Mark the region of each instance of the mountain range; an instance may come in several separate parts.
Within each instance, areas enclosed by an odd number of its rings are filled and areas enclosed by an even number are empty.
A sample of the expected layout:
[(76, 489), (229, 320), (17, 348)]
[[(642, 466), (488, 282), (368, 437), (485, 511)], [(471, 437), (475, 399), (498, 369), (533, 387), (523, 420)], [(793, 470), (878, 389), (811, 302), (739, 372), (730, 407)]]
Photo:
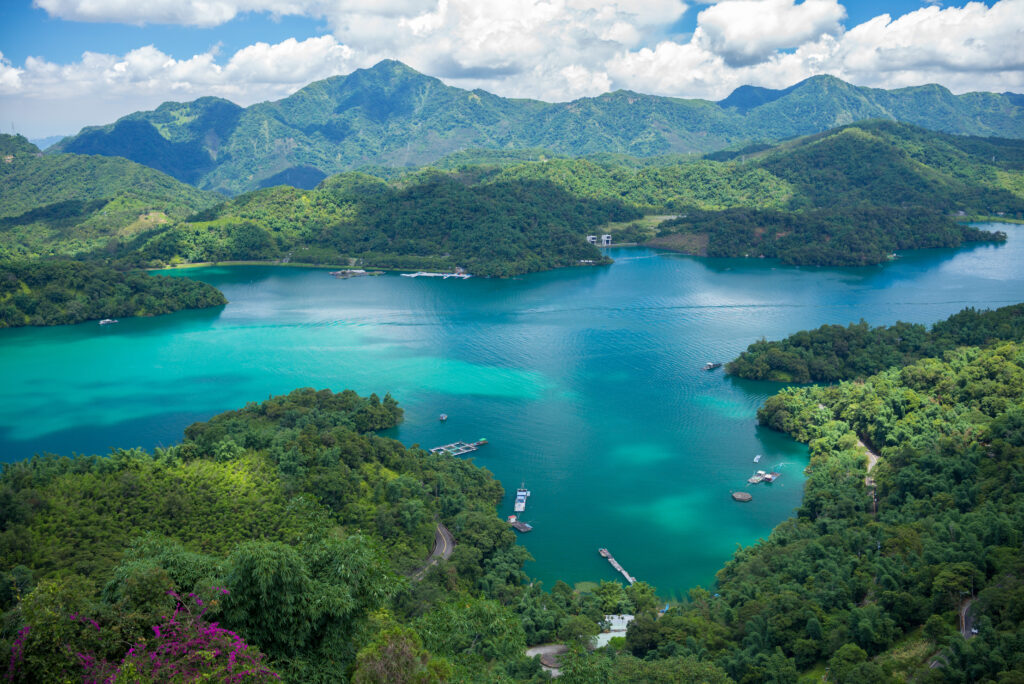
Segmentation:
[(373, 67), (312, 83), (286, 98), (244, 108), (221, 98), (205, 97), (189, 102), (168, 102), (151, 111), (133, 113), (105, 126), (89, 127), (49, 148), (48, 153), (68, 152), (124, 157), (164, 172), (185, 183), (230, 195), (282, 183), (310, 189), (329, 174), (367, 166), (406, 167), (426, 164), (470, 148), (512, 150), (539, 148), (570, 156), (616, 153), (640, 157), (673, 154), (699, 154), (816, 133), (869, 118), (892, 119), (947, 133), (1024, 138), (1024, 97), (1010, 93), (971, 93), (955, 95), (937, 84), (891, 90), (858, 87), (831, 76), (814, 76), (781, 91), (744, 85), (719, 102), (656, 96), (622, 91), (561, 103), (505, 98), (480, 90), (464, 91), (390, 59)]

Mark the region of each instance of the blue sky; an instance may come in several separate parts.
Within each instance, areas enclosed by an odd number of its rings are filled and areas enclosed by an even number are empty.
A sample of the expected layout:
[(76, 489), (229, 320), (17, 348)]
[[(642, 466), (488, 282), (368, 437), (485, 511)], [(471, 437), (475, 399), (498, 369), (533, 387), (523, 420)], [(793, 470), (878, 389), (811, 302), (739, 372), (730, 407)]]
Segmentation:
[(459, 87), (480, 87), (502, 95), (561, 101), (622, 88), (667, 95), (719, 99), (743, 83), (782, 88), (816, 73), (830, 73), (857, 84), (889, 88), (935, 82), (954, 90), (1024, 91), (1024, 0), (931, 3), (918, 0), (725, 0), (711, 3), (675, 0), (503, 0), (502, 4), (467, 0), (33, 0), (0, 0), (0, 131), (13, 127), (33, 136), (70, 132), (164, 102), (217, 94), (243, 104), (286, 96), (306, 83), (393, 58)]

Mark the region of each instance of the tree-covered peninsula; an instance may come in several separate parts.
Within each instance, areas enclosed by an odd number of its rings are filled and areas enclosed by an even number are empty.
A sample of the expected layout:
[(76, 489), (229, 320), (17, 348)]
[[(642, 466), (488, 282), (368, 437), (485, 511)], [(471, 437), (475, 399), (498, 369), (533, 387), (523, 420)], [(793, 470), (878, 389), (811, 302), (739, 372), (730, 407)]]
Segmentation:
[(1024, 303), (992, 310), (978, 310), (967, 308), (928, 328), (924, 325), (899, 322), (891, 326), (871, 327), (864, 321), (846, 326), (825, 324), (818, 329), (798, 332), (780, 341), (761, 340), (752, 344), (738, 357), (726, 365), (726, 373), (748, 379), (803, 383), (847, 380), (869, 376), (891, 367), (900, 367), (927, 357), (938, 357), (959, 346), (974, 346), (987, 344), (997, 340), (1024, 341)]
[(73, 324), (91, 320), (165, 314), (181, 310), (221, 306), (228, 303), (222, 293), (211, 285), (194, 280), (150, 275), (141, 271), (125, 271), (93, 263), (67, 260), (0, 261), (0, 327), (41, 326)]

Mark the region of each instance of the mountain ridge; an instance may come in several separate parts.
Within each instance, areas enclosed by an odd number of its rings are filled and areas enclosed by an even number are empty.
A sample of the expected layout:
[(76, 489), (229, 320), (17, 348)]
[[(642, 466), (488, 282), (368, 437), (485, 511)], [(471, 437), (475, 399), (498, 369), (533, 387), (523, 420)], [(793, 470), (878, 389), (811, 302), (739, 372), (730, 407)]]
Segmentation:
[(294, 177), (309, 185), (318, 177), (309, 168), (327, 175), (368, 166), (408, 167), (426, 164), (468, 148), (503, 149), (544, 148), (572, 157), (611, 152), (641, 157), (675, 153), (698, 154), (760, 142), (772, 142), (817, 132), (869, 118), (887, 118), (950, 133), (1024, 138), (1024, 106), (1018, 96), (989, 93), (954, 94), (937, 84), (889, 91), (855, 86), (829, 75), (813, 76), (783, 90), (742, 86), (720, 102), (650, 95), (622, 90), (560, 103), (502, 97), (485, 91), (455, 88), (391, 59), (369, 68), (313, 82), (284, 99), (257, 103), (244, 108), (221, 98), (205, 97), (188, 102), (168, 102), (151, 111), (135, 112), (107, 125), (89, 127), (51, 147), (48, 151), (124, 156), (201, 188), (232, 195), (262, 186), (269, 179)]

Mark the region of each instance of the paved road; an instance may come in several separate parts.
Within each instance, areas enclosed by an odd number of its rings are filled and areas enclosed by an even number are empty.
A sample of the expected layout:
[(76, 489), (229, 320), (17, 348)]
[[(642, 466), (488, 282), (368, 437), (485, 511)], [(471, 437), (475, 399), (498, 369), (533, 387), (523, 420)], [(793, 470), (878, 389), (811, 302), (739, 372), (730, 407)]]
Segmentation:
[(970, 598), (964, 601), (961, 605), (960, 612), (960, 619), (961, 633), (964, 639), (969, 639), (976, 635), (972, 631), (974, 624), (974, 616), (969, 613), (970, 607), (974, 599)]
[(431, 553), (423, 567), (412, 576), (414, 580), (422, 580), (429, 568), (436, 564), (441, 559), (447, 560), (451, 555), (455, 547), (455, 541), (453, 536), (447, 528), (442, 524), (438, 523), (435, 530), (435, 538), (433, 548)]

